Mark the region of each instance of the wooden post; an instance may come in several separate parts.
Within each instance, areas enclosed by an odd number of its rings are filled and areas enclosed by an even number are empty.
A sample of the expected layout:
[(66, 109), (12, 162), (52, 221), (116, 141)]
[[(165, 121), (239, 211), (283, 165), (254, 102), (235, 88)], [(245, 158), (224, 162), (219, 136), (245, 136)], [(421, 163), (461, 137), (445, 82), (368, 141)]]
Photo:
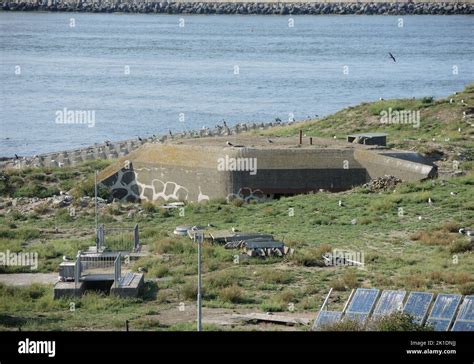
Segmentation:
[(303, 134), (302, 130), (299, 130), (299, 144), (301, 145), (302, 144), (302, 140)]

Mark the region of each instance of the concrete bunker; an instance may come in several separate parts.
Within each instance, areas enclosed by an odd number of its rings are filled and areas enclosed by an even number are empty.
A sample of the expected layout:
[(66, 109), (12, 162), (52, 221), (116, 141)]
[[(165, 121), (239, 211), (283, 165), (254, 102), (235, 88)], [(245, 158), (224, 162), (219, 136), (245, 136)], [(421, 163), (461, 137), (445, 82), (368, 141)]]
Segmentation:
[(238, 136), (231, 136), (170, 140), (163, 142), (146, 143), (126, 157), (102, 171), (98, 178), (102, 184), (110, 190), (112, 197), (132, 201), (204, 201), (215, 198), (224, 198), (229, 201), (236, 198), (246, 201), (264, 201), (278, 196), (317, 192), (322, 189), (329, 191), (343, 191), (368, 182), (372, 179), (386, 175), (393, 175), (405, 181), (416, 181), (436, 176), (436, 168), (417, 153), (391, 149), (374, 145), (367, 145), (312, 137), (309, 142), (300, 137), (299, 142), (293, 138), (280, 137), (269, 139), (256, 136)]

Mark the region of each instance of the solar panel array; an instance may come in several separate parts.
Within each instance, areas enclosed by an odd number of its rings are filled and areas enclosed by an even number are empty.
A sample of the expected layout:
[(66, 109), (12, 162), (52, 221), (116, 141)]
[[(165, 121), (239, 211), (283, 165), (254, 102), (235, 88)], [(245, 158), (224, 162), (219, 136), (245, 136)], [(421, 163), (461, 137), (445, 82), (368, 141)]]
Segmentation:
[[(474, 331), (474, 295), (464, 296), (457, 294), (438, 294), (433, 304), (434, 294), (425, 292), (412, 292), (407, 296), (406, 291), (385, 290), (379, 295), (380, 291), (377, 289), (358, 288), (355, 293), (348, 303), (346, 312), (332, 311), (321, 311), (314, 322), (313, 329), (319, 329), (325, 326), (331, 325), (342, 320), (352, 320), (357, 321), (363, 324), (370, 318), (379, 318), (385, 315), (388, 315), (398, 310), (410, 314), (416, 322), (423, 324), (427, 316), (426, 324), (433, 326), (434, 330), (439, 331), (446, 331), (450, 329), (453, 331)], [(428, 317), (430, 306), (432, 307)]]

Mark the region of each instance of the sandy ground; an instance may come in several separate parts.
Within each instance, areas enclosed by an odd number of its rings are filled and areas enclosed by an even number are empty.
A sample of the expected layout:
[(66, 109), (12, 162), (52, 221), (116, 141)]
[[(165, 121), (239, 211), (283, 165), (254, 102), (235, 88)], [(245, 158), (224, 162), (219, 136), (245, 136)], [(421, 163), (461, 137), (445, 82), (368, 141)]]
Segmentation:
[[(282, 323), (280, 324), (261, 321), (250, 321), (246, 320), (246, 316), (259, 311), (254, 309), (238, 309), (210, 308), (204, 307), (202, 310), (203, 324), (208, 324), (215, 325), (219, 327), (237, 328), (243, 330), (266, 330), (299, 331), (308, 329), (316, 316), (316, 312), (278, 312), (273, 315), (302, 320), (308, 322), (308, 325), (293, 325)], [(195, 304), (187, 304), (183, 307), (172, 308), (160, 311), (156, 317), (162, 325), (169, 326), (180, 323), (195, 322), (197, 314)], [(265, 315), (265, 313), (259, 313)]]
[(45, 284), (54, 284), (58, 279), (58, 273), (15, 273), (13, 274), (0, 274), (0, 283), (13, 286), (24, 286), (29, 285), (34, 283)]

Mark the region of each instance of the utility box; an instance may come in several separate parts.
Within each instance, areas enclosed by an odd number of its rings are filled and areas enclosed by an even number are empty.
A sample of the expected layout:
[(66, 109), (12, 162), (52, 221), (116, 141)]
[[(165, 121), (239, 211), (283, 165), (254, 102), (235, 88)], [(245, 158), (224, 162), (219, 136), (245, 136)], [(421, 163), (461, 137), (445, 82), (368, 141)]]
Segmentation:
[(75, 267), (75, 262), (62, 262), (59, 266), (59, 277), (60, 281), (74, 281), (75, 277), (74, 273)]

